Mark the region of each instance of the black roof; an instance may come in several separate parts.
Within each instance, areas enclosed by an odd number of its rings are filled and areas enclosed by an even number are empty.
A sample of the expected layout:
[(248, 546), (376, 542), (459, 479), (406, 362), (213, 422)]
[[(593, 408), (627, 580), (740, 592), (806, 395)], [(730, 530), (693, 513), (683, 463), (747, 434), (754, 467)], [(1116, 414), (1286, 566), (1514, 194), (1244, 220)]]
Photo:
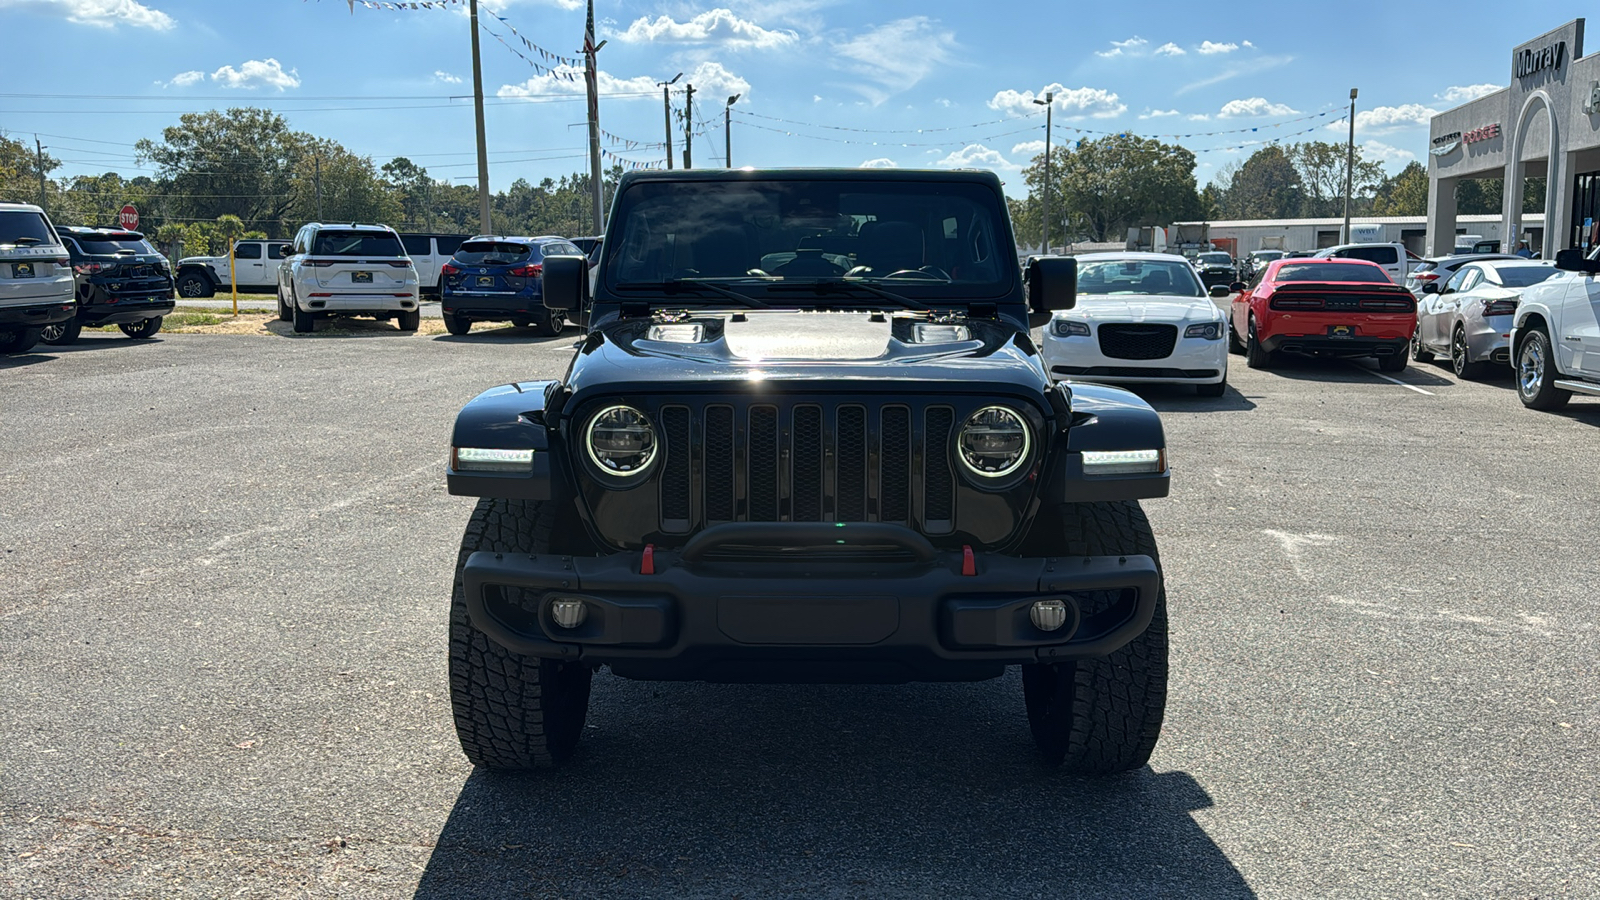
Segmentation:
[(839, 167), (835, 168), (779, 168), (636, 170), (623, 173), (620, 185), (638, 181), (695, 181), (706, 182), (784, 180), (887, 182), (962, 182), (987, 184), (998, 188), (1001, 184), (999, 177), (993, 171), (974, 169), (928, 169)]

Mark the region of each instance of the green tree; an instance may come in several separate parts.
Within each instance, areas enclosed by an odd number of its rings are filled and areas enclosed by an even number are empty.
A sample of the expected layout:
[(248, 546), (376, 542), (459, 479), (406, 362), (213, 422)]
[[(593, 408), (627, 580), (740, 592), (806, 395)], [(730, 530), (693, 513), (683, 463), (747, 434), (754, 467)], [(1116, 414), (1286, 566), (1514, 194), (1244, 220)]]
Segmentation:
[(1387, 179), (1377, 190), (1373, 200), (1373, 214), (1380, 216), (1418, 216), (1427, 214), (1429, 181), (1426, 169), (1420, 162), (1412, 161), (1393, 177)]
[[(1347, 150), (1345, 145), (1316, 141), (1309, 141), (1289, 146), (1284, 154), (1298, 172), (1304, 192), (1304, 201), (1300, 215), (1311, 217), (1342, 216), (1344, 211), (1345, 181), (1347, 165)], [(1358, 146), (1354, 151), (1354, 165), (1352, 171), (1352, 210), (1362, 205), (1361, 198), (1369, 197), (1387, 179), (1381, 163), (1365, 161)]]
[[(1114, 135), (1079, 143), (1052, 160), (1052, 218), (1070, 223), (1095, 241), (1121, 240), (1130, 226), (1160, 225), (1201, 216), (1201, 204), (1194, 175), (1195, 156), (1185, 148), (1131, 135)], [(1036, 196), (1045, 188), (1042, 156), (1023, 172), (1030, 194), (1025, 210), (1037, 206)], [(1027, 216), (1020, 234), (1039, 234), (1037, 217), (1032, 218), (1033, 231), (1027, 231)]]
[(311, 136), (291, 130), (285, 117), (264, 109), (235, 108), (182, 115), (179, 124), (163, 130), (161, 140), (142, 139), (134, 146), (140, 163), (154, 163), (169, 193), (169, 211), (174, 217), (194, 221), (210, 221), (223, 214), (235, 214), (249, 226), (283, 236), (289, 229), (288, 213), (296, 198), (294, 179), (310, 149)]
[[(378, 177), (378, 172), (371, 158), (353, 154), (335, 141), (317, 138), (309, 141), (309, 151), (300, 158), (295, 171), (293, 201), (287, 209), (288, 220), (297, 224), (312, 221), (394, 224), (401, 221), (402, 205), (395, 191)], [(322, 202), (318, 201), (317, 184), (320, 177)]]
[(53, 218), (57, 213), (61, 199), (59, 185), (48, 178), (48, 174), (60, 166), (60, 162), (48, 154), (44, 154), (42, 163), (45, 175), (45, 196), (41, 199), (39, 174), (40, 160), (35, 147), (0, 134), (0, 198), (37, 203), (42, 201)]
[(1217, 217), (1228, 219), (1281, 219), (1298, 217), (1304, 205), (1304, 186), (1299, 173), (1281, 146), (1274, 144), (1260, 148), (1235, 169), (1222, 171), (1218, 177), (1228, 176), (1227, 184), (1212, 195), (1218, 207)]

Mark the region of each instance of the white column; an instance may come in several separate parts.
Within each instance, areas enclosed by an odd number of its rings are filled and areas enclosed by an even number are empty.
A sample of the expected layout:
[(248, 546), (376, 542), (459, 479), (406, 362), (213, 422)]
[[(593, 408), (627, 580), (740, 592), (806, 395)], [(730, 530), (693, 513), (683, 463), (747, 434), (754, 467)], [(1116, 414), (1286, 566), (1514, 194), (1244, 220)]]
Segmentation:
[(1428, 204), (1427, 237), (1426, 254), (1433, 257), (1449, 255), (1455, 244), (1455, 237), (1457, 214), (1456, 188), (1460, 178), (1430, 178), (1430, 188)]

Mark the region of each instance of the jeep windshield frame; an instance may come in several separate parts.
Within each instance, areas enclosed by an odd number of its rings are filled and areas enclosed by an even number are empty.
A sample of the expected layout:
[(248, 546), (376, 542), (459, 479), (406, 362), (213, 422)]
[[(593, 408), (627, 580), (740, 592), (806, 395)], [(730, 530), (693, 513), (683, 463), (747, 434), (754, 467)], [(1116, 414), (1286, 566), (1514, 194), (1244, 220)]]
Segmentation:
[[(842, 307), (960, 310), (979, 303), (1025, 319), (1018, 261), (999, 179), (987, 172), (885, 172), (881, 170), (690, 171), (679, 173), (628, 173), (620, 183), (595, 284), (594, 315), (599, 320), (624, 304), (674, 310), (688, 305), (727, 306), (730, 293), (751, 299), (749, 306), (832, 310)], [(690, 284), (706, 289), (692, 293), (671, 288)]]

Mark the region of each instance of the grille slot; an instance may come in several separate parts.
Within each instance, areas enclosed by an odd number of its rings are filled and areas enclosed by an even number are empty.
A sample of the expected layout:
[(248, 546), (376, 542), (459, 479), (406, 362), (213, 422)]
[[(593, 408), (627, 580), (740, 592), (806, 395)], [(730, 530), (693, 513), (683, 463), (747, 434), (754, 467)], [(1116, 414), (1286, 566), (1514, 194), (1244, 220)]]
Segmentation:
[(715, 523), (734, 521), (735, 516), (735, 486), (734, 427), (733, 409), (727, 406), (710, 406), (705, 409), (705, 514), (708, 522)]
[(749, 521), (779, 521), (779, 444), (777, 408), (772, 406), (752, 406), (749, 411), (748, 464), (748, 481)]
[(866, 411), (862, 406), (845, 406), (838, 409), (836, 515), (838, 521), (861, 522), (867, 519), (867, 456)]
[(925, 471), (924, 479), (925, 495), (925, 530), (930, 533), (947, 533), (953, 528), (954, 487), (949, 455), (954, 413), (949, 407), (933, 407), (926, 410)]
[(661, 415), (665, 448), (661, 480), (661, 506), (664, 531), (682, 533), (689, 531), (691, 514), (690, 443), (690, 413), (686, 407), (672, 406), (663, 408)]
[(1109, 358), (1126, 359), (1161, 359), (1171, 355), (1177, 339), (1177, 326), (1169, 324), (1137, 324), (1111, 323), (1098, 326), (1098, 339), (1102, 354)]
[(793, 414), (793, 456), (792, 515), (795, 522), (816, 522), (822, 520), (823, 500), (823, 429), (821, 407), (813, 405), (803, 405), (795, 408)]
[(910, 416), (908, 407), (885, 407), (881, 412), (882, 434), (880, 520), (885, 522), (904, 523), (909, 522), (910, 452)]

